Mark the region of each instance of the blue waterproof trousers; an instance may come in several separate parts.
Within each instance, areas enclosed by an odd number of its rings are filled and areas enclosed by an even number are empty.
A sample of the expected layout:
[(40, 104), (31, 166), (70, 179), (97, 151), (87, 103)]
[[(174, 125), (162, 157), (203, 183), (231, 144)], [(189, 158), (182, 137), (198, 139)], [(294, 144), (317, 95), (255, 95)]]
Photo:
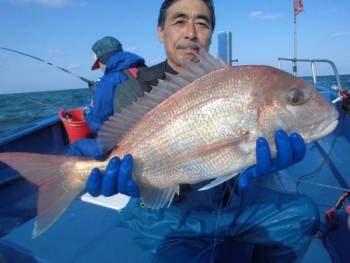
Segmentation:
[[(140, 199), (131, 199), (127, 207), (123, 209), (118, 217), (118, 225), (130, 228), (137, 233), (136, 244), (142, 247), (152, 258), (152, 262), (171, 263), (182, 262), (266, 262), (271, 263), (296, 262), (304, 255), (309, 244), (319, 225), (319, 213), (317, 208), (308, 197), (301, 195), (275, 191), (252, 185), (242, 192), (233, 192), (229, 199), (229, 184), (224, 184), (207, 191), (198, 191), (194, 189), (189, 192), (181, 193), (181, 198), (168, 208), (156, 210), (140, 207)], [(247, 247), (254, 247), (253, 254), (242, 260), (242, 243)], [(240, 253), (237, 253), (236, 245), (240, 243)]]

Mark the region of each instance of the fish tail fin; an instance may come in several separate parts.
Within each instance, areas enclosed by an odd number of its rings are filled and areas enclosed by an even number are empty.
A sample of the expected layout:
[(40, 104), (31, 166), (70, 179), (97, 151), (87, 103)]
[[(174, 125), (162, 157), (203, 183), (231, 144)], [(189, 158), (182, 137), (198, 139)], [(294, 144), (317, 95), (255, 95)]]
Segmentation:
[(34, 239), (41, 234), (53, 224), (65, 210), (73, 199), (83, 190), (85, 178), (86, 169), (77, 169), (78, 164), (87, 161), (82, 159), (78, 158), (55, 155), (50, 155), (27, 153), (20, 153), (13, 152), (9, 153), (0, 153), (0, 161), (10, 166), (26, 179), (35, 184), (38, 188), (37, 218), (32, 235)]

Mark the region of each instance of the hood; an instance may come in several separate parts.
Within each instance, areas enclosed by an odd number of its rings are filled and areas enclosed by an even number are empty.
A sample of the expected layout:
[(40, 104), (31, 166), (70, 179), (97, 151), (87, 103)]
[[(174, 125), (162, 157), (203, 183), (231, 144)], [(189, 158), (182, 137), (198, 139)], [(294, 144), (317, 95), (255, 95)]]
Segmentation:
[(135, 54), (128, 52), (121, 51), (123, 52), (119, 52), (111, 57), (109, 59), (106, 64), (106, 68), (105, 73), (109, 73), (115, 71), (119, 71), (124, 70), (131, 67), (139, 67), (145, 65), (145, 62), (143, 58)]

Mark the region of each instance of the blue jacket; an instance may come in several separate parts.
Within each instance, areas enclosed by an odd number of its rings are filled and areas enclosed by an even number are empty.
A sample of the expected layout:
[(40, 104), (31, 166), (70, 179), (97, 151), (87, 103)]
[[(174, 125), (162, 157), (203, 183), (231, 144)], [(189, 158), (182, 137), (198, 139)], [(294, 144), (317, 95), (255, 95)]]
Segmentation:
[(107, 61), (105, 73), (100, 82), (97, 83), (95, 92), (93, 96), (92, 103), (91, 111), (85, 114), (85, 118), (90, 128), (97, 134), (102, 125), (109, 117), (113, 115), (114, 111), (113, 103), (114, 97), (114, 93), (117, 86), (128, 79), (127, 75), (123, 71), (129, 68), (135, 67), (139, 67), (144, 66), (144, 59), (137, 55), (132, 53), (128, 52), (121, 51), (114, 55)]

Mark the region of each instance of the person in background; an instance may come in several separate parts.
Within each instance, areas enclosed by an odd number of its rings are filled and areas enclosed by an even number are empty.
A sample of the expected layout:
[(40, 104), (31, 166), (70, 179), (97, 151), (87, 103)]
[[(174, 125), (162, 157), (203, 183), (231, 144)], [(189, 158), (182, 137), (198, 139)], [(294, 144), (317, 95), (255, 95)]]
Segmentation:
[[(311, 200), (305, 196), (278, 192), (249, 184), (253, 178), (270, 175), (303, 159), (306, 149), (304, 141), (299, 134), (294, 133), (290, 135), (279, 129), (275, 134), (277, 153), (276, 159), (272, 159), (268, 143), (265, 138), (259, 138), (256, 143), (256, 164), (241, 172), (239, 176), (227, 182), (206, 191), (197, 191), (203, 184), (192, 185), (188, 187), (181, 187), (179, 195), (170, 207), (156, 210), (141, 207), (137, 185), (132, 179), (133, 159), (130, 153), (122, 158), (113, 157), (104, 171), (93, 169), (86, 184), (87, 191), (94, 196), (102, 195), (109, 196), (119, 193), (127, 194), (132, 197), (127, 206), (117, 215), (118, 225), (131, 229), (137, 237), (133, 246), (137, 244), (151, 257), (152, 262), (237, 262), (237, 254), (232, 252), (236, 242), (253, 244), (252, 262), (295, 262), (301, 259), (305, 253), (318, 226), (319, 220), (318, 210)], [(139, 84), (145, 92), (149, 92), (156, 83), (168, 73), (176, 74), (185, 70), (184, 59), (193, 58), (193, 52), (199, 53), (198, 46), (208, 52), (215, 24), (214, 4), (212, 0), (164, 0), (160, 9), (157, 28), (159, 39), (164, 45), (167, 58), (164, 62), (139, 72)], [(99, 150), (90, 148), (87, 156), (95, 157)]]
[[(109, 36), (105, 36), (94, 43), (92, 47), (94, 58), (94, 62), (90, 69), (94, 70), (99, 69), (105, 74), (96, 84), (91, 104), (84, 109), (84, 116), (87, 123), (92, 132), (96, 136), (104, 122), (111, 116), (120, 111), (120, 107), (118, 99), (119, 95), (118, 91), (132, 87), (136, 81), (137, 71), (142, 68), (146, 67), (144, 59), (137, 55), (130, 52), (123, 51), (122, 44), (116, 38)], [(103, 154), (97, 151), (97, 143), (96, 139), (81, 139), (71, 144), (64, 150), (63, 154), (69, 156), (89, 156), (99, 160), (106, 156), (106, 153)]]
[(104, 74), (100, 81), (97, 82), (91, 105), (85, 112), (85, 118), (91, 130), (96, 134), (97, 134), (103, 124), (108, 118), (114, 114), (114, 99), (115, 91), (119, 85), (130, 78), (128, 71), (131, 68), (136, 68), (145, 67), (145, 63), (144, 59), (137, 55), (129, 52), (123, 51), (122, 44), (115, 37), (107, 36), (96, 41), (92, 47), (93, 55), (94, 53), (95, 60), (91, 68), (93, 70), (99, 69), (103, 71)]

